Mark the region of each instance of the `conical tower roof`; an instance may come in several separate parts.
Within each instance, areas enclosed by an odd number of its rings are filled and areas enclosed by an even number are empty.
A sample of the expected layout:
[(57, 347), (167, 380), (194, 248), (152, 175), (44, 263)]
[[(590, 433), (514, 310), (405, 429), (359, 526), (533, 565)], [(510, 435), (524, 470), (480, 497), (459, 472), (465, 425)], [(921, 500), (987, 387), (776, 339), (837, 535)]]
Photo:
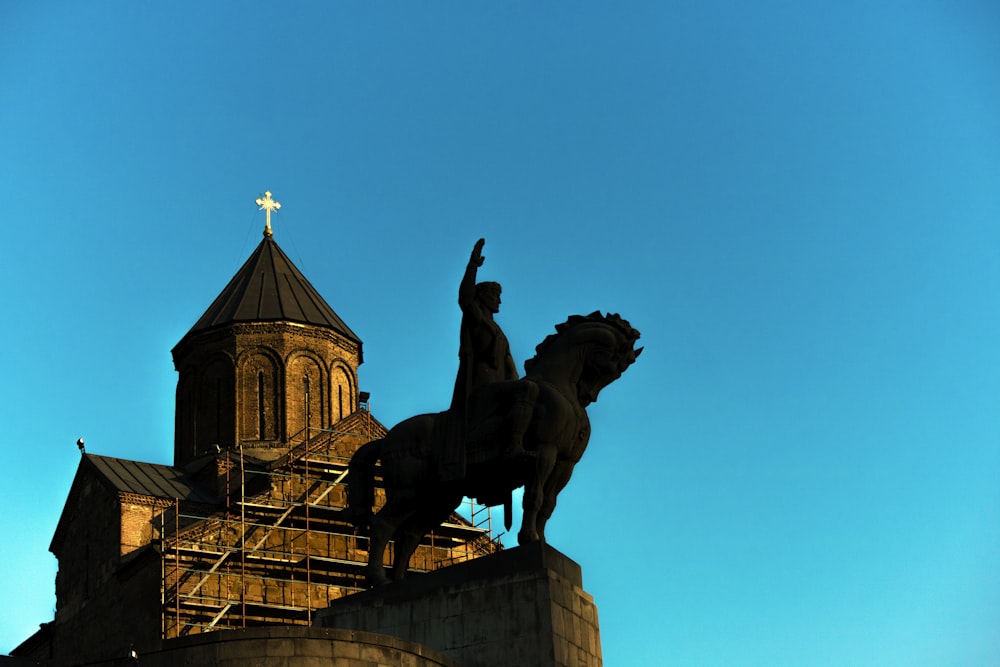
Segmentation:
[(358, 344), (360, 353), (361, 340), (334, 311), (279, 247), (271, 235), (265, 233), (263, 240), (223, 290), (182, 340), (187, 339), (196, 334), (235, 323), (246, 322), (291, 321), (330, 329)]

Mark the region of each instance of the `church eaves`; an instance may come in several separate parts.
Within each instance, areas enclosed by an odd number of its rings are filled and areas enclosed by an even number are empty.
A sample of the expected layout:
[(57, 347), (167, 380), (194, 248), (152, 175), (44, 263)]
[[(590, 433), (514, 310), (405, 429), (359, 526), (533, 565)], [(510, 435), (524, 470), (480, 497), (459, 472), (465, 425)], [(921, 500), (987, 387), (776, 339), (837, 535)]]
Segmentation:
[(184, 338), (205, 331), (240, 322), (288, 321), (331, 329), (361, 346), (361, 340), (332, 309), (280, 248), (270, 235), (265, 235), (264, 239)]

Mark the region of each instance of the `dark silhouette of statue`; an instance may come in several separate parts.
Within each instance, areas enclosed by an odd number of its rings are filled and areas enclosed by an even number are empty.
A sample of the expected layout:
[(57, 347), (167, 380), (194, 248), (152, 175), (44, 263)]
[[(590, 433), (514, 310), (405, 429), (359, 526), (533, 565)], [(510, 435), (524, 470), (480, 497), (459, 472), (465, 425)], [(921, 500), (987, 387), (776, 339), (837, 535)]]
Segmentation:
[[(449, 411), (412, 417), (392, 428), (384, 438), (362, 445), (351, 459), (348, 477), (348, 503), (344, 518), (371, 529), (367, 577), (373, 586), (389, 581), (383, 562), (384, 549), (394, 539), (393, 579), (404, 576), (410, 558), (423, 536), (442, 523), (467, 495), (486, 505), (506, 504), (508, 529), (511, 490), (524, 485), (522, 524), (517, 538), (521, 544), (544, 540), (544, 527), (556, 504), (556, 496), (568, 482), (589, 441), (590, 425), (585, 408), (635, 361), (643, 349), (633, 347), (640, 333), (617, 314), (573, 315), (536, 347), (536, 356), (525, 362), (525, 377), (518, 378), (505, 335), (492, 319), (500, 304), (500, 287), (494, 283), (475, 284), (476, 271), (482, 264), (483, 240), (477, 241), (460, 288), (459, 302), (463, 310), (459, 371)], [(380, 461), (387, 503), (373, 515), (375, 465)]]

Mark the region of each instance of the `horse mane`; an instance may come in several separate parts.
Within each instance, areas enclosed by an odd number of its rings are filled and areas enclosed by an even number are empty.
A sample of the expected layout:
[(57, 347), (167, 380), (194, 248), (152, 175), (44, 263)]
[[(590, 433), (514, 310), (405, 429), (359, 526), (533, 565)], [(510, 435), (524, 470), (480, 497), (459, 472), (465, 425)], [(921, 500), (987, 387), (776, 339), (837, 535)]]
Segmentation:
[(542, 356), (562, 334), (577, 326), (585, 324), (606, 324), (616, 329), (632, 343), (640, 337), (639, 332), (631, 326), (629, 322), (616, 313), (603, 315), (599, 309), (588, 315), (572, 315), (564, 322), (555, 326), (556, 332), (547, 336), (536, 348), (535, 356), (525, 361), (524, 365), (526, 373), (530, 373), (538, 358)]

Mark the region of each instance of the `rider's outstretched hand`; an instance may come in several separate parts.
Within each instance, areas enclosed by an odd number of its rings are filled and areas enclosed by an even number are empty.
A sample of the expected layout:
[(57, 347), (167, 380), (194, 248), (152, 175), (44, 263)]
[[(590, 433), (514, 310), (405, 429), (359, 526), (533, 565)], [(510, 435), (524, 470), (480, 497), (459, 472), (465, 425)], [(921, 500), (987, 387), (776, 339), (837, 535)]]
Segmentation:
[(481, 254), (485, 241), (486, 240), (480, 238), (475, 245), (470, 258), (470, 263), (478, 267), (482, 266), (485, 258)]

